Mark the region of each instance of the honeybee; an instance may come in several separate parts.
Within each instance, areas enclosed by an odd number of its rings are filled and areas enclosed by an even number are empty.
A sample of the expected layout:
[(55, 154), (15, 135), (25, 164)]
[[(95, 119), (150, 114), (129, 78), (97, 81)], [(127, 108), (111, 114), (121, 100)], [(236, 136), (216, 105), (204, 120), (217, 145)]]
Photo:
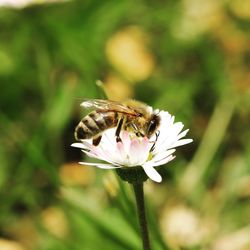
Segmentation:
[(156, 140), (159, 136), (157, 129), (160, 123), (160, 116), (152, 111), (154, 110), (149, 106), (139, 101), (133, 100), (129, 100), (122, 103), (108, 100), (97, 99), (85, 100), (81, 105), (86, 108), (95, 109), (91, 112), (82, 119), (77, 126), (74, 133), (76, 140), (93, 139), (93, 145), (97, 146), (100, 142), (102, 137), (102, 133), (106, 130), (110, 128), (116, 127), (115, 136), (117, 142), (121, 141), (120, 134), (121, 130), (124, 130), (132, 132), (139, 137), (143, 137), (145, 136), (149, 138), (154, 134), (156, 134)]

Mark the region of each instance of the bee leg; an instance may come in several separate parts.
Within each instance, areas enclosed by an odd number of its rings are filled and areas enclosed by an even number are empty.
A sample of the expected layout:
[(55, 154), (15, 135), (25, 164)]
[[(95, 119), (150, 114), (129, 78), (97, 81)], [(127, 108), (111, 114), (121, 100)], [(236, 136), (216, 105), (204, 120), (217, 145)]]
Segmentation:
[(101, 140), (102, 136), (103, 135), (101, 135), (97, 137), (92, 140), (92, 144), (95, 146), (98, 146)]
[(134, 134), (138, 137), (144, 137), (145, 135), (139, 131)]
[(156, 138), (150, 150), (151, 153), (155, 148), (155, 145), (157, 141), (160, 134), (160, 131), (158, 131), (155, 133), (156, 137)]
[(124, 119), (122, 117), (118, 122), (117, 128), (115, 134), (116, 138), (116, 142), (121, 142), (122, 141), (120, 137), (120, 133), (122, 128)]

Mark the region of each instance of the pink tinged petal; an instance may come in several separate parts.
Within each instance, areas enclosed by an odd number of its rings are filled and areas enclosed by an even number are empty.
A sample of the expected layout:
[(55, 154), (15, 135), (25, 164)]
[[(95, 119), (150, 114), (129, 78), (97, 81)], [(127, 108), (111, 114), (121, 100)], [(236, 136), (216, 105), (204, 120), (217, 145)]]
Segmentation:
[(82, 146), (86, 148), (84, 149), (95, 150), (96, 148), (96, 146), (95, 146), (90, 143), (86, 141), (85, 141), (80, 142), (84, 145)]
[(116, 165), (116, 166), (108, 164), (100, 163), (95, 163), (83, 162), (79, 162), (79, 164), (89, 166), (93, 166), (103, 169), (113, 169), (120, 168), (123, 166)]
[(138, 165), (138, 160), (140, 156), (141, 153), (139, 141), (137, 139), (133, 139), (131, 142), (130, 148), (129, 151), (129, 162), (131, 166), (135, 166)]
[(105, 161), (114, 165), (120, 164), (117, 161), (117, 159), (114, 154), (114, 152), (107, 150), (102, 149), (104, 148), (97, 147), (96, 146), (95, 151), (92, 151), (90, 152), (96, 154), (99, 159)]
[(116, 163), (112, 161), (108, 160), (105, 159), (105, 160), (104, 159), (103, 157), (97, 154), (95, 154), (90, 151), (82, 150), (82, 152), (83, 152), (88, 156), (92, 158), (99, 159), (99, 160), (103, 160), (107, 162), (111, 164), (116, 165)]
[(89, 155), (91, 154), (95, 156), (95, 158), (105, 161), (112, 164), (114, 163), (112, 157), (111, 158), (110, 153), (105, 153), (107, 152), (100, 147), (93, 147), (91, 151), (89, 151)]
[(93, 145), (86, 142), (82, 142), (84, 143), (74, 143), (70, 146), (81, 148), (83, 152), (89, 156), (90, 157), (96, 158), (97, 159), (104, 160), (113, 164), (114, 163), (109, 161), (105, 159), (104, 158), (102, 153), (101, 153), (99, 148), (94, 146)]
[[(114, 144), (114, 147), (102, 144), (102, 145), (95, 148), (98, 150), (98, 154), (101, 159), (108, 162), (112, 164), (119, 165), (127, 165), (128, 158), (124, 149), (123, 143), (121, 142), (116, 143), (116, 141)], [(115, 141), (115, 137), (113, 137), (114, 141)]]
[(153, 144), (151, 143), (147, 137), (144, 137), (140, 143), (141, 145), (140, 163), (141, 164), (145, 163), (147, 160), (148, 159), (150, 150)]
[(122, 142), (118, 142), (116, 147), (119, 155), (123, 158), (126, 158), (126, 153), (124, 148), (124, 144)]
[(106, 153), (101, 146), (97, 147), (96, 147), (91, 150), (91, 154), (92, 153), (96, 155), (104, 160), (106, 160), (106, 154), (104, 153)]
[(142, 143), (141, 141), (143, 148), (144, 152), (147, 152), (148, 155), (149, 151), (151, 148), (154, 142), (152, 144), (147, 137), (145, 137), (142, 139)]
[(112, 157), (116, 162), (121, 164), (122, 165), (127, 165), (128, 163), (128, 156), (125, 149), (123, 142), (119, 142), (116, 144), (116, 148), (113, 156)]
[(154, 168), (155, 167), (148, 165), (150, 166), (142, 166), (147, 176), (152, 180), (159, 183), (160, 182), (162, 181), (162, 177), (161, 176)]
[(140, 141), (136, 138), (131, 141), (131, 145), (130, 149), (129, 156), (130, 165), (133, 166), (140, 165), (144, 163), (147, 160), (149, 152), (149, 142), (147, 138), (143, 138), (142, 141)]
[(82, 142), (84, 149), (81, 150), (88, 155), (88, 156), (93, 157), (97, 159), (103, 160), (112, 164), (116, 164), (112, 159), (111, 154), (110, 152), (106, 152), (106, 150), (102, 150), (104, 149), (99, 145), (98, 147), (94, 146), (91, 144), (87, 142), (84, 141)]
[(124, 145), (124, 149), (127, 155), (128, 154), (129, 154), (130, 147), (131, 143), (131, 140), (128, 132), (126, 131), (122, 131), (121, 134), (122, 144)]
[(90, 151), (89, 151), (82, 149), (82, 152), (86, 154), (87, 156), (92, 157), (98, 159), (102, 159), (97, 155), (95, 154)]
[(92, 154), (96, 156), (98, 155), (97, 151), (97, 147), (96, 147), (91, 144), (88, 144), (90, 143), (83, 141), (85, 142), (79, 143), (75, 143), (71, 144), (72, 147), (76, 147), (82, 149), (82, 150), (85, 154), (86, 150), (87, 152), (91, 152)]

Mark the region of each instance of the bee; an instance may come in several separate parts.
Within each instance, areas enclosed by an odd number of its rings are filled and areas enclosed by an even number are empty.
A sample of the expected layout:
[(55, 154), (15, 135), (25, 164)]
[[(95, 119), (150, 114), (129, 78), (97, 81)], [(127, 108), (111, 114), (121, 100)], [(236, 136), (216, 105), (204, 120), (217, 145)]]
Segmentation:
[(156, 136), (156, 141), (160, 133), (157, 130), (159, 126), (160, 122), (160, 117), (158, 114), (154, 113), (152, 108), (144, 103), (134, 100), (129, 100), (121, 103), (109, 100), (95, 99), (89, 99), (91, 100), (86, 100), (80, 105), (86, 108), (95, 109), (84, 117), (79, 123), (76, 128), (74, 133), (76, 140), (92, 139), (92, 143), (96, 146), (100, 143), (102, 136), (103, 132), (108, 129), (116, 127), (115, 136), (117, 142), (121, 141), (120, 134), (122, 130), (130, 131), (139, 137), (146, 137), (150, 138), (154, 133)]

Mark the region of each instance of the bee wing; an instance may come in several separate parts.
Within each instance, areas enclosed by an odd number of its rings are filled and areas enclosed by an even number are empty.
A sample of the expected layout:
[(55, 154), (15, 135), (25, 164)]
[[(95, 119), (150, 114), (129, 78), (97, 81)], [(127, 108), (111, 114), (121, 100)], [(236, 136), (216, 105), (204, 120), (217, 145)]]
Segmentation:
[(140, 114), (134, 110), (119, 102), (109, 100), (97, 99), (90, 99), (82, 102), (81, 105), (82, 106), (86, 108), (91, 108), (95, 109), (99, 111), (106, 112), (111, 111), (128, 114), (134, 116), (139, 116)]

